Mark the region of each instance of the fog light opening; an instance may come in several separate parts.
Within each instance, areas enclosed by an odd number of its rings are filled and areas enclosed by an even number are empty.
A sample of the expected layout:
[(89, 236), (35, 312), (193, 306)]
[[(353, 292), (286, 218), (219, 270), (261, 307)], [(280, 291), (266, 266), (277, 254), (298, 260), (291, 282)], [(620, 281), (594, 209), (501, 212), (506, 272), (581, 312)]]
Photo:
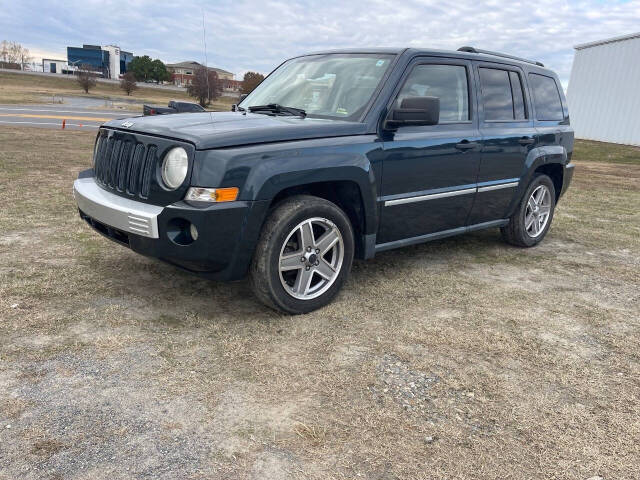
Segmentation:
[(182, 218), (172, 218), (167, 225), (167, 237), (174, 243), (181, 246), (187, 246), (194, 242), (198, 237), (198, 232), (196, 226), (189, 222), (189, 221)]

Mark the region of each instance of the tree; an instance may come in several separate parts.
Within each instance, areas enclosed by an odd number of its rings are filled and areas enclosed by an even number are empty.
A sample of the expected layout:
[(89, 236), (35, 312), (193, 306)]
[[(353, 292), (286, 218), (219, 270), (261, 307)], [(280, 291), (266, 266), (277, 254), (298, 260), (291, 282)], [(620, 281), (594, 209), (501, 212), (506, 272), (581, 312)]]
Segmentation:
[(222, 92), (222, 83), (215, 71), (210, 70), (203, 66), (201, 66), (194, 71), (192, 81), (187, 90), (189, 95), (198, 99), (199, 104), (204, 107), (208, 105), (210, 101), (218, 98)]
[(149, 56), (145, 55), (143, 56), (135, 56), (130, 63), (127, 70), (133, 73), (137, 81), (146, 81), (152, 78), (153, 64), (152, 60)]
[(89, 93), (89, 89), (96, 86), (95, 74), (91, 70), (92, 67), (90, 65), (82, 64), (76, 72), (77, 80), (78, 83), (87, 94)]
[(138, 88), (136, 82), (135, 76), (133, 72), (129, 71), (123, 75), (120, 84), (120, 88), (126, 92), (128, 96), (134, 91)]
[(31, 57), (30, 54), (29, 49), (18, 44), (16, 44), (17, 46), (17, 51), (16, 53), (19, 59), (19, 62), (21, 66), (21, 69), (24, 70), (26, 65), (31, 61)]
[(243, 94), (248, 94), (255, 89), (256, 86), (264, 80), (264, 75), (256, 72), (249, 71), (245, 73), (242, 83), (241, 89)]
[(26, 64), (30, 62), (31, 58), (29, 50), (16, 42), (10, 42), (3, 40), (0, 44), (0, 64), (4, 67), (11, 65), (19, 65), (21, 69), (24, 69)]
[(158, 59), (156, 59), (151, 62), (151, 71), (150, 78), (154, 80), (158, 83), (165, 81), (171, 80), (171, 75), (162, 61)]

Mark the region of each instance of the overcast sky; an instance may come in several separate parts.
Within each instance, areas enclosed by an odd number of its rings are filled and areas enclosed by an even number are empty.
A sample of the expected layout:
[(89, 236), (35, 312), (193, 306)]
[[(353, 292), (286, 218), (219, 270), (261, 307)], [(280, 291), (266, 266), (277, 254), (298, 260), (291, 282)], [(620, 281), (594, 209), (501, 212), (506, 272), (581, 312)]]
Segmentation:
[(284, 59), (302, 53), (325, 49), (366, 46), (408, 46), (453, 49), (466, 45), (509, 53), (539, 60), (557, 71), (566, 87), (576, 44), (640, 31), (640, 0), (532, 1), (495, 0), (487, 2), (475, 0), (401, 0), (395, 1), (333, 0), (311, 1), (178, 0), (170, 2), (159, 0), (0, 0), (0, 38), (19, 42), (31, 49), (37, 62), (42, 56), (66, 58), (66, 46), (80, 46), (84, 44), (116, 44), (135, 55), (147, 55), (168, 62), (189, 60), (204, 61), (202, 17), (204, 10), (208, 64), (240, 74), (250, 69), (268, 73)]

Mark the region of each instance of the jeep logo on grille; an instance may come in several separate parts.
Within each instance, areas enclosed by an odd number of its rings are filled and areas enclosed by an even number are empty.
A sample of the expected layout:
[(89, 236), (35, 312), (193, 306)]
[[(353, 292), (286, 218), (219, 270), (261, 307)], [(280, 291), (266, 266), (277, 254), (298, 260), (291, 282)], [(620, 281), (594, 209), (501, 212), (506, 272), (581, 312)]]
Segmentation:
[(129, 121), (126, 121), (121, 124), (122, 127), (128, 128), (134, 125), (134, 123)]

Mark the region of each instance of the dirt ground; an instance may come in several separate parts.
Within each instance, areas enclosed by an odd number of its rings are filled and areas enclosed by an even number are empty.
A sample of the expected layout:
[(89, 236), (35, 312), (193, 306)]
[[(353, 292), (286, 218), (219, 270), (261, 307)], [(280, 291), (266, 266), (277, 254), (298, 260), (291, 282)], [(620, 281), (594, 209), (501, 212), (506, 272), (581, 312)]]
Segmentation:
[(0, 128), (0, 479), (408, 479), (638, 479), (640, 463), (640, 149), (626, 148), (626, 164), (591, 162), (591, 149), (607, 146), (579, 143), (573, 187), (560, 203), (549, 235), (540, 246), (527, 250), (510, 247), (492, 230), (388, 252), (368, 262), (356, 262), (348, 285), (331, 306), (311, 314), (291, 318), (266, 309), (255, 300), (245, 282), (227, 284), (204, 281), (114, 244), (91, 231), (78, 217), (70, 190), (77, 171), (89, 167), (93, 135), (81, 132)]

